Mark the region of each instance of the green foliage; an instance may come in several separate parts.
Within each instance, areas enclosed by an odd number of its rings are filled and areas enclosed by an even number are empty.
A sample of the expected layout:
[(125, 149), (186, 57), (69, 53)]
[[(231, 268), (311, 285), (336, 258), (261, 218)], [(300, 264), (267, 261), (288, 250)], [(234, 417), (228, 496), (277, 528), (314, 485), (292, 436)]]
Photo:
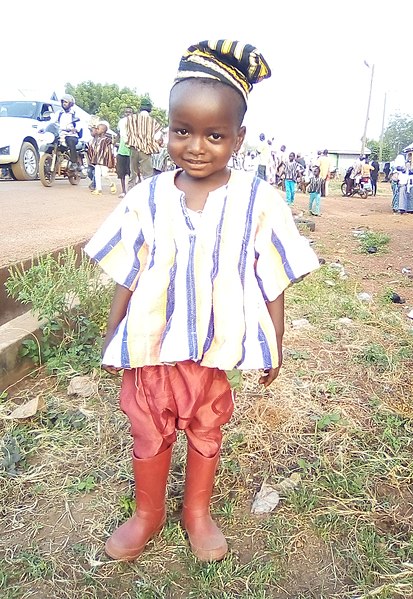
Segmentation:
[[(391, 161), (393, 158), (393, 150), (389, 143), (383, 140), (382, 155), (381, 160), (384, 162)], [(376, 155), (378, 160), (380, 157), (380, 142), (373, 140), (367, 140), (367, 146), (371, 151), (371, 156)]]
[(96, 488), (96, 480), (93, 475), (89, 475), (83, 479), (79, 479), (75, 482), (70, 485), (69, 490), (72, 493), (77, 493), (79, 492), (84, 493), (88, 493), (92, 491)]
[[(125, 108), (130, 107), (137, 111), (139, 110), (143, 98), (150, 99), (147, 94), (141, 95), (137, 95), (136, 90), (126, 87), (120, 88), (115, 84), (103, 84), (86, 81), (75, 86), (69, 83), (65, 85), (66, 92), (71, 94), (75, 97), (77, 105), (90, 114), (96, 115), (110, 123), (112, 129), (116, 129), (118, 122), (122, 115)], [(164, 126), (167, 124), (167, 117), (166, 110), (154, 107), (151, 114), (156, 120)]]
[(101, 338), (105, 326), (113, 292), (113, 284), (103, 283), (101, 269), (90, 261), (83, 252), (79, 259), (73, 248), (67, 248), (55, 258), (51, 254), (41, 257), (26, 270), (18, 266), (12, 266), (9, 270), (9, 277), (5, 284), (8, 294), (23, 304), (31, 304), (31, 311), (43, 321), (41, 340), (28, 339), (22, 346), (22, 354), (32, 358), (35, 363), (47, 363), (49, 371), (58, 373), (64, 371), (89, 372), (100, 364)]
[(322, 431), (328, 429), (332, 425), (339, 424), (343, 424), (346, 422), (342, 420), (340, 413), (333, 412), (331, 413), (327, 413), (320, 416), (316, 423), (316, 431)]
[(384, 142), (391, 151), (392, 160), (406, 147), (413, 142), (413, 119), (410, 115), (402, 114), (393, 114), (391, 117), (388, 125), (384, 133)]
[(360, 237), (360, 241), (361, 249), (362, 253), (368, 253), (368, 248), (373, 247), (377, 247), (377, 253), (385, 253), (387, 250), (387, 246), (391, 238), (385, 233), (371, 231), (367, 231)]

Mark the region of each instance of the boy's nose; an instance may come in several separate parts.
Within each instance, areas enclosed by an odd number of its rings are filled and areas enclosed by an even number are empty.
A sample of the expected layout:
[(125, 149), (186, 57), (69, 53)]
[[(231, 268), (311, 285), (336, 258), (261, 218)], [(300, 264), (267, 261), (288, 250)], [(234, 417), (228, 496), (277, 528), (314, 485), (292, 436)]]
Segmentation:
[(197, 155), (202, 153), (204, 152), (204, 148), (203, 139), (199, 136), (191, 136), (189, 140), (188, 148), (190, 152)]

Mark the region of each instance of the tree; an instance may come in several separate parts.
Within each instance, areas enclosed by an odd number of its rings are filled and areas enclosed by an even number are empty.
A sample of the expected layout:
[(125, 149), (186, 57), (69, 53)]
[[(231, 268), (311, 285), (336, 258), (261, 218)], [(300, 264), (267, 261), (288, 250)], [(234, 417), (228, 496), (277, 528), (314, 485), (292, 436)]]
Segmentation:
[[(393, 151), (389, 144), (383, 140), (382, 157), (382, 161), (386, 162), (393, 160)], [(380, 142), (375, 140), (367, 140), (367, 146), (371, 151), (371, 155), (376, 155), (378, 159), (380, 155)]]
[[(120, 89), (116, 84), (103, 84), (86, 81), (75, 86), (69, 83), (65, 85), (66, 92), (74, 96), (76, 100), (76, 104), (91, 115), (95, 115), (104, 120), (108, 121), (112, 129), (116, 129), (119, 119), (122, 115), (124, 108), (130, 106), (137, 112), (144, 97), (150, 99), (148, 95), (138, 95), (135, 90), (125, 87)], [(167, 126), (167, 115), (164, 109), (154, 107), (150, 114), (164, 126)]]
[(406, 147), (413, 142), (413, 119), (410, 115), (396, 114), (391, 116), (389, 123), (384, 133), (384, 143), (387, 144), (391, 152), (391, 159), (393, 159)]

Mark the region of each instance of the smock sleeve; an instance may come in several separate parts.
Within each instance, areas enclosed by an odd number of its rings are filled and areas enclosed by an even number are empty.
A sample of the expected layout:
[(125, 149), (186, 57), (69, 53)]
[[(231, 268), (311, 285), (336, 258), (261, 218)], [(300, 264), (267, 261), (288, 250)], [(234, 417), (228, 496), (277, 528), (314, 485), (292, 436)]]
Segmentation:
[(258, 203), (258, 223), (255, 240), (256, 270), (256, 276), (265, 301), (273, 301), (292, 283), (319, 267), (319, 262), (307, 239), (299, 233), (290, 209), (276, 190), (265, 186), (265, 190)]
[[(127, 196), (105, 221), (85, 247), (85, 251), (91, 259), (99, 263), (104, 272), (116, 282), (132, 291), (134, 291), (141, 272), (145, 266), (148, 253), (148, 247), (145, 241), (137, 210)], [(128, 195), (133, 196), (132, 191)]]

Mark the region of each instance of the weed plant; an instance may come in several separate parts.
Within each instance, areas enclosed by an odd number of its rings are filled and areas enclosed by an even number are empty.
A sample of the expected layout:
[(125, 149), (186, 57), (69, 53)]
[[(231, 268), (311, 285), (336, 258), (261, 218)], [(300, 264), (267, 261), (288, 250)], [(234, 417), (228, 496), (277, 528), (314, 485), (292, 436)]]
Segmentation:
[(40, 339), (26, 339), (23, 343), (22, 354), (31, 358), (35, 364), (46, 364), (47, 370), (61, 375), (71, 373), (86, 373), (99, 365), (102, 333), (105, 327), (113, 290), (113, 284), (103, 281), (101, 269), (92, 263), (84, 253), (78, 258), (73, 248), (67, 248), (56, 257), (50, 254), (41, 257), (27, 269), (15, 265), (9, 269), (9, 277), (5, 284), (8, 294), (23, 304), (29, 305), (32, 311), (42, 322)]

